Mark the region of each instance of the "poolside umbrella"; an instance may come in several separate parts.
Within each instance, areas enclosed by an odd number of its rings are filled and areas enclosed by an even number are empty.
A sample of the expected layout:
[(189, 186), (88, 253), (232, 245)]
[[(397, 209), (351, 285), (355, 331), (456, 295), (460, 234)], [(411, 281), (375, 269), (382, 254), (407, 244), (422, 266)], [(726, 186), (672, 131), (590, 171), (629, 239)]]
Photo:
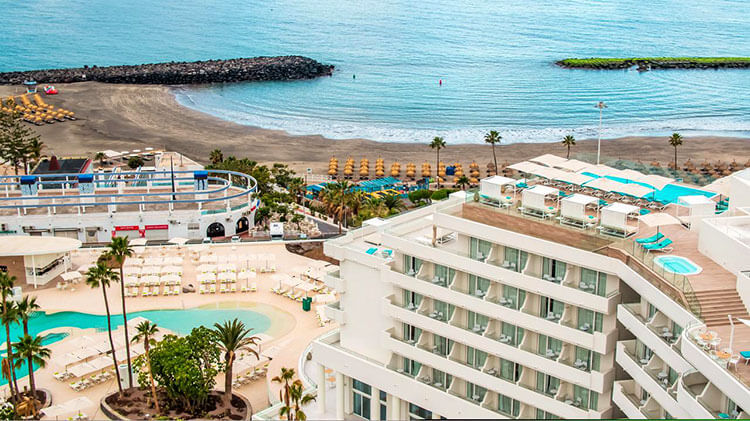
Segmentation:
[(661, 212), (656, 213), (650, 213), (639, 217), (639, 220), (645, 224), (650, 227), (657, 227), (657, 233), (658, 235), (661, 226), (672, 225), (677, 225), (682, 223), (678, 219), (671, 215)]
[(147, 241), (147, 239), (143, 238), (135, 238), (137, 239), (130, 240), (129, 243), (132, 246), (142, 246), (146, 245)]
[(181, 246), (188, 242), (189, 240), (186, 238), (180, 237), (176, 237), (171, 239), (168, 241), (170, 244), (175, 244), (179, 246)]

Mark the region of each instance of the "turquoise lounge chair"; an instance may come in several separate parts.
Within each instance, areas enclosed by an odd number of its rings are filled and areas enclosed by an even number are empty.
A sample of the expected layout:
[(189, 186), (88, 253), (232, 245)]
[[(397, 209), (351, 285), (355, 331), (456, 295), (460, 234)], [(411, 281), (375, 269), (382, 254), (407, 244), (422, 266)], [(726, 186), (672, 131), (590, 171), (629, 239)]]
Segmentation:
[(659, 241), (665, 237), (662, 233), (658, 233), (650, 237), (636, 239), (635, 241), (640, 244), (644, 244), (653, 243)]
[(367, 254), (372, 255), (376, 252), (377, 252), (378, 249), (374, 247), (370, 247), (366, 252)]
[(644, 215), (649, 214), (651, 211), (648, 209), (641, 209), (640, 208), (639, 213), (641, 216)]
[(673, 243), (671, 239), (665, 238), (660, 241), (656, 243), (644, 244), (643, 246), (645, 250), (652, 251), (658, 251), (669, 252), (674, 248), (668, 247)]

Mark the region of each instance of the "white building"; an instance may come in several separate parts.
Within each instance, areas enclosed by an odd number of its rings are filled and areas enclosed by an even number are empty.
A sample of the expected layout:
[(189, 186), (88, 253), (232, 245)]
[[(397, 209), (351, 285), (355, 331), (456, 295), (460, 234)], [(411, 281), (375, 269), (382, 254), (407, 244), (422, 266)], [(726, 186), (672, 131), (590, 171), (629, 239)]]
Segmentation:
[(104, 243), (116, 236), (162, 240), (178, 237), (197, 239), (235, 235), (247, 231), (254, 224), (254, 213), (259, 201), (254, 196), (257, 184), (252, 177), (237, 172), (217, 170), (171, 171), (160, 168), (149, 171), (115, 172), (102, 172), (83, 174), (44, 174), (24, 176), (0, 176), (0, 232), (7, 234), (22, 234), (67, 237), (74, 238), (84, 243)]
[[(645, 229), (626, 239), (602, 235), (596, 227), (598, 213), (583, 216), (580, 226), (560, 224), (543, 205), (537, 216), (522, 216), (514, 194), (491, 201), (480, 200), (480, 194), (458, 192), (445, 201), (385, 220), (369, 220), (362, 228), (325, 243), (325, 254), (340, 261), (340, 270), (326, 276), (326, 282), (340, 293), (340, 301), (326, 306), (326, 314), (341, 327), (312, 343), (311, 353), (319, 374), (314, 380), (319, 385), (334, 383), (332, 388), (318, 386), (318, 409), (307, 417), (390, 419), (444, 418), (747, 418), (750, 405), (750, 366), (732, 356), (750, 349), (750, 329), (735, 317), (747, 317), (750, 290), (750, 213), (736, 206), (721, 216), (705, 218), (690, 229), (677, 225), (660, 227), (660, 234), (672, 239), (676, 261), (658, 259), (660, 252), (647, 252), (632, 239), (656, 235), (656, 229)], [(745, 178), (733, 184), (731, 201), (741, 203), (750, 197), (750, 186)], [(619, 227), (625, 236), (639, 226), (629, 215)], [(698, 274), (683, 275), (671, 264), (697, 266)], [(335, 395), (333, 408), (329, 394)]]

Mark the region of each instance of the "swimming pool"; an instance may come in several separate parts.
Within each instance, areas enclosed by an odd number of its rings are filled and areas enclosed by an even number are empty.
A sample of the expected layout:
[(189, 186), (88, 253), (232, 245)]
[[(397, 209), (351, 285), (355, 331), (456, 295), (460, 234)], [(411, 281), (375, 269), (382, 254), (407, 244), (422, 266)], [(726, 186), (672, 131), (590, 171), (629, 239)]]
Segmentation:
[[(237, 318), (249, 328), (253, 329), (252, 334), (267, 332), (271, 327), (272, 319), (266, 314), (268, 306), (249, 303), (229, 302), (224, 302), (188, 309), (176, 309), (129, 312), (128, 316), (129, 320), (140, 316), (149, 319), (160, 327), (182, 335), (187, 334), (194, 328), (202, 325), (211, 328), (214, 324)], [(29, 335), (34, 336), (51, 329), (62, 328), (96, 329), (100, 331), (107, 330), (107, 316), (68, 311), (54, 313), (36, 312), (29, 321)], [(61, 340), (66, 337), (68, 333), (52, 333), (45, 336), (44, 343), (48, 345)], [(23, 335), (22, 325), (12, 325), (11, 330), (11, 337), (13, 341)], [(112, 314), (111, 319), (113, 330), (123, 324), (122, 314)], [(16, 370), (17, 376), (22, 377), (28, 374), (28, 370), (24, 366)], [(6, 342), (5, 330), (2, 330), (2, 345)], [(0, 385), (7, 384), (5, 380), (0, 378)], [(2, 356), (6, 355), (3, 350)]]
[[(675, 184), (666, 184), (661, 190), (657, 189), (653, 186), (646, 183), (634, 181), (620, 177), (612, 176), (605, 176), (605, 178), (622, 183), (629, 184), (636, 184), (656, 190), (654, 192), (643, 197), (652, 200), (656, 200), (663, 203), (676, 203), (681, 196), (696, 195), (701, 195), (710, 198), (716, 195), (716, 193)], [(590, 172), (582, 172), (581, 174), (595, 178), (602, 178), (599, 176)]]
[(702, 268), (687, 258), (679, 256), (660, 256), (654, 259), (655, 262), (666, 270), (675, 273), (685, 275), (693, 275), (701, 272)]

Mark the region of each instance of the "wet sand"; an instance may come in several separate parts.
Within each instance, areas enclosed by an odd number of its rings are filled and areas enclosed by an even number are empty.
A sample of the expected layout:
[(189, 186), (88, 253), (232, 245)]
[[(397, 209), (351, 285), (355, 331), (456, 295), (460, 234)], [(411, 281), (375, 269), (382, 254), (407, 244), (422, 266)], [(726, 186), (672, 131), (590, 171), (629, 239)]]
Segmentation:
[[(435, 163), (435, 152), (428, 147), (429, 138), (419, 143), (389, 143), (358, 139), (334, 140), (315, 135), (295, 136), (282, 131), (264, 129), (236, 124), (181, 106), (166, 86), (114, 85), (87, 82), (57, 86), (61, 95), (45, 97), (46, 102), (75, 111), (79, 120), (36, 127), (48, 149), (46, 153), (64, 156), (79, 155), (93, 155), (96, 151), (110, 149), (119, 151), (155, 147), (177, 151), (204, 164), (211, 149), (220, 148), (226, 156), (246, 157), (262, 163), (283, 162), (298, 170), (312, 168), (315, 173), (325, 173), (329, 157), (333, 155), (342, 160), (350, 156), (357, 160), (367, 156), (371, 161), (383, 157), (388, 168), (392, 161), (420, 163), (424, 161)], [(678, 152), (680, 162), (690, 158), (694, 161), (715, 160), (746, 162), (750, 157), (750, 138), (706, 137), (686, 137)], [(602, 140), (602, 161), (618, 158), (644, 162), (661, 161), (663, 165), (673, 159), (673, 150), (668, 144), (666, 137), (626, 137)], [(549, 143), (517, 143), (497, 147), (498, 162), (514, 162), (547, 153), (565, 156), (566, 150), (559, 142)], [(449, 144), (441, 153), (441, 160), (448, 162), (460, 161), (466, 165), (474, 159), (483, 167), (492, 159), (490, 145), (462, 144)], [(595, 160), (596, 140), (579, 140), (570, 157)], [(20, 92), (20, 87), (0, 86), (0, 97)]]

